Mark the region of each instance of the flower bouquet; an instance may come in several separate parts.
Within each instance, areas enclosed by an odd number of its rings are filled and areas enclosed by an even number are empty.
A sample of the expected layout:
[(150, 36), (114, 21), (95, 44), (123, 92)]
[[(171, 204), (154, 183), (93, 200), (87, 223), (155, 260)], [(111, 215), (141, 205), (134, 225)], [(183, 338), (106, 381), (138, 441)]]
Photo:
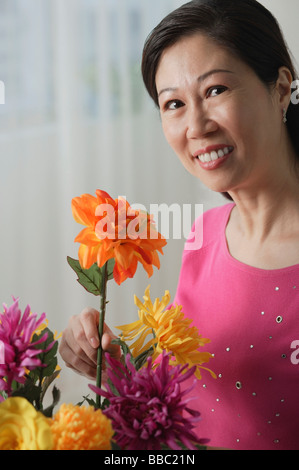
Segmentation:
[(53, 386), (50, 405), (44, 406), (46, 392), (60, 374), (60, 369), (57, 363), (57, 356), (58, 340), (48, 327), (45, 313), (38, 319), (36, 314), (27, 306), (23, 314), (20, 309), (18, 298), (10, 307), (4, 306), (4, 312), (0, 316), (0, 450), (46, 450), (109, 449), (114, 432), (109, 419), (104, 416), (100, 409), (95, 412), (94, 407), (87, 407), (63, 403), (54, 415), (54, 407), (59, 403), (60, 393), (56, 386)]
[[(119, 361), (104, 353), (100, 344), (98, 351), (96, 384), (89, 387), (95, 394), (95, 399), (85, 396), (82, 402), (75, 405), (63, 403), (55, 413), (61, 396), (58, 389), (53, 385), (51, 403), (44, 407), (44, 399), (47, 391), (60, 374), (57, 359), (58, 337), (49, 330), (44, 313), (40, 318), (27, 307), (22, 315), (17, 300), (0, 315), (0, 449), (65, 450), (109, 450), (113, 448), (125, 450), (200, 449), (205, 442), (197, 437), (194, 430), (200, 414), (189, 407), (190, 393), (196, 380), (200, 380), (203, 369), (215, 377), (214, 373), (202, 365), (211, 359), (211, 353), (198, 351), (210, 341), (201, 337), (197, 330), (185, 316), (181, 306), (171, 305), (169, 292), (152, 302), (150, 296), (150, 287), (146, 288), (143, 302), (135, 296), (139, 319), (132, 324), (119, 326), (120, 336), (114, 342), (119, 345), (122, 354)], [(114, 200), (104, 191), (96, 191), (96, 197), (87, 194), (72, 200), (72, 209), (75, 220), (85, 226), (75, 240), (80, 243), (78, 260), (68, 257), (68, 263), (77, 274), (79, 283), (89, 292), (100, 297), (99, 339), (102, 337), (107, 303), (107, 282), (113, 278), (118, 285), (134, 275), (139, 262), (151, 277), (154, 265), (159, 268), (158, 250), (161, 254), (166, 241), (157, 231), (151, 216), (146, 213), (132, 210), (128, 203), (121, 198)], [(108, 382), (102, 385), (102, 367), (106, 363)]]

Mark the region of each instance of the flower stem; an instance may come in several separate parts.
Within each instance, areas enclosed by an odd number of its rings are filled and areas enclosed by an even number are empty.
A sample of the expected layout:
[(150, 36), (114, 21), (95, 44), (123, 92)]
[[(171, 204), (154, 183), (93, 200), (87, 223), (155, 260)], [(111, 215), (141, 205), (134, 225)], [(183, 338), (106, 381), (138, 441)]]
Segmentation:
[[(102, 339), (103, 334), (104, 330), (104, 326), (106, 306), (106, 297), (108, 277), (108, 267), (106, 262), (102, 269), (101, 288), (101, 302), (99, 322), (99, 338), (100, 344), (98, 348), (97, 355), (97, 363), (96, 386), (101, 388), (102, 376), (102, 362), (103, 358)], [(96, 408), (101, 408), (101, 398), (97, 393), (96, 398)]]

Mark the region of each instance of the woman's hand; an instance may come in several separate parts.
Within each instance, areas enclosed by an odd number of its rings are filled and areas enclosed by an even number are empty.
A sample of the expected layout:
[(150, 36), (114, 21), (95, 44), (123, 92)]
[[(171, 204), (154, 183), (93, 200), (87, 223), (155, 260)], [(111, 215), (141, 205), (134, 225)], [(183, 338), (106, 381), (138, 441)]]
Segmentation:
[[(66, 328), (63, 333), (59, 348), (59, 352), (67, 367), (88, 378), (94, 380), (96, 376), (97, 350), (99, 343), (98, 325), (99, 323), (99, 312), (92, 308), (85, 308), (79, 315), (71, 317)], [(102, 347), (105, 352), (109, 352), (114, 358), (120, 358), (120, 348), (116, 345), (111, 344), (111, 339), (117, 338), (105, 324), (102, 340)], [(102, 368), (105, 369), (104, 363)]]

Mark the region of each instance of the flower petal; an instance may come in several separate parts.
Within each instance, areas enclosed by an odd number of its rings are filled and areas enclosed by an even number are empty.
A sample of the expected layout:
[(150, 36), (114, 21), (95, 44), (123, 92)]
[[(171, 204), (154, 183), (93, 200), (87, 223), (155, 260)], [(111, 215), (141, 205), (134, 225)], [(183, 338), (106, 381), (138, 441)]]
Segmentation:
[(96, 207), (98, 206), (98, 202), (97, 198), (88, 194), (84, 194), (80, 197), (73, 198), (71, 206), (73, 214), (75, 221), (82, 225), (90, 226), (94, 225), (95, 219), (95, 215)]
[[(79, 263), (84, 268), (88, 268), (96, 261), (101, 268), (110, 258), (115, 258), (114, 277), (115, 281), (120, 285), (125, 279), (134, 277), (139, 261), (150, 277), (153, 273), (153, 265), (159, 269), (160, 263), (157, 251), (163, 254), (162, 247), (166, 245), (166, 240), (156, 231), (148, 233), (145, 227), (152, 228), (152, 216), (138, 211), (133, 211), (128, 202), (122, 198), (114, 200), (105, 191), (97, 190), (96, 197), (86, 194), (72, 200), (72, 209), (75, 220), (79, 223), (86, 226), (74, 240), (81, 244), (79, 250)], [(101, 223), (109, 225), (108, 231), (109, 235), (104, 238), (96, 235), (102, 232), (104, 227), (100, 226)], [(128, 228), (133, 222), (139, 230), (130, 238)], [(97, 210), (101, 204), (109, 205), (109, 214)], [(146, 235), (151, 237), (154, 233), (154, 239), (142, 238)]]

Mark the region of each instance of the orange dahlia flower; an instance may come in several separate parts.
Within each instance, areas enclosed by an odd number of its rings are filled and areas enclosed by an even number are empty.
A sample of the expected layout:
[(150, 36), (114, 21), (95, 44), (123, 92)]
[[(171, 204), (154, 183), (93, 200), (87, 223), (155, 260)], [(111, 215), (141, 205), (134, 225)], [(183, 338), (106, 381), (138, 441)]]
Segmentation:
[(125, 280), (134, 276), (139, 261), (143, 266), (149, 277), (153, 274), (153, 266), (160, 267), (160, 263), (157, 251), (163, 254), (162, 248), (166, 245), (166, 240), (155, 228), (151, 215), (141, 211), (133, 210), (125, 198), (113, 199), (105, 191), (97, 190), (95, 196), (85, 194), (72, 200), (72, 210), (75, 221), (86, 226), (74, 240), (80, 243), (78, 255), (81, 268), (88, 269), (96, 262), (100, 268), (109, 260), (114, 258), (115, 262), (113, 276), (118, 285)]

